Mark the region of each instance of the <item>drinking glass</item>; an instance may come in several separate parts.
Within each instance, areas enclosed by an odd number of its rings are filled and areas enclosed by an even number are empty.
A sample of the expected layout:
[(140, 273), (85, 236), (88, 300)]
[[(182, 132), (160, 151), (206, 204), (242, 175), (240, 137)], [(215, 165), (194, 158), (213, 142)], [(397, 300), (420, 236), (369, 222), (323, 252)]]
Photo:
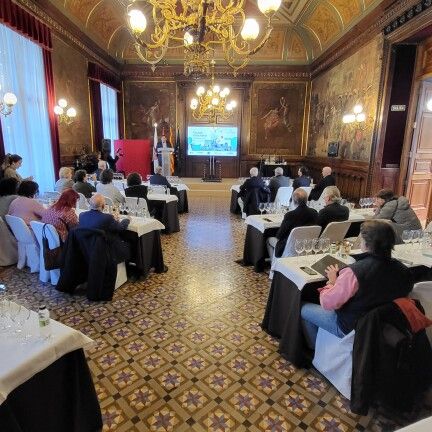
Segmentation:
[(312, 239), (308, 239), (304, 240), (304, 249), (306, 253), (306, 255), (308, 255), (312, 252), (313, 246), (313, 244)]
[(19, 311), (15, 319), (16, 327), (16, 332), (19, 339), (21, 339), (21, 343), (26, 343), (26, 338), (27, 340), (28, 335), (25, 334), (24, 330), (24, 326), (27, 321), (30, 317), (31, 313), (31, 310), (25, 305), (21, 304), (19, 310)]
[(412, 231), (410, 230), (404, 230), (402, 233), (402, 240), (405, 244), (409, 244), (412, 238)]
[(321, 239), (322, 243), (321, 249), (323, 253), (328, 253), (330, 248), (330, 239), (328, 238), (323, 238)]
[(316, 238), (315, 238), (312, 240), (313, 244), (313, 251), (316, 255), (317, 254), (321, 251), (321, 243), (320, 239)]
[(265, 209), (266, 203), (262, 202), (260, 203), (259, 204), (258, 208), (261, 214), (262, 217), (263, 212)]
[(304, 249), (304, 240), (300, 239), (297, 239), (295, 242), (295, 250), (297, 254), (297, 260), (299, 266), (300, 264), (300, 256), (302, 253)]
[(414, 248), (415, 246), (415, 244), (418, 243), (419, 237), (419, 231), (417, 230), (412, 230), (411, 233), (411, 241)]

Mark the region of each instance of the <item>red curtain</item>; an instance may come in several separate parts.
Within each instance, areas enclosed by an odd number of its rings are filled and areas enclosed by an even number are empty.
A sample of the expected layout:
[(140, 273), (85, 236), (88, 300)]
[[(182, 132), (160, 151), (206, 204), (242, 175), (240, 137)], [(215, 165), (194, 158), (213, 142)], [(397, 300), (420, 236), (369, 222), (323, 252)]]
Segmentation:
[(88, 78), (90, 79), (107, 85), (119, 92), (121, 92), (121, 79), (115, 74), (101, 66), (95, 63), (89, 62), (88, 65)]
[(94, 80), (89, 80), (90, 95), (91, 107), (92, 118), (92, 122), (93, 142), (97, 150), (101, 150), (102, 146), (103, 134), (102, 107), (101, 104), (100, 83)]
[(49, 27), (48, 27), (28, 12), (10, 0), (0, 0), (0, 21), (7, 25), (24, 36), (29, 38), (34, 42), (38, 43), (43, 49), (51, 50), (52, 46), (51, 33)]
[(56, 117), (54, 113), (54, 106), (56, 105), (54, 83), (53, 69), (52, 68), (51, 52), (47, 50), (43, 49), (43, 56), (45, 75), (45, 79), (47, 92), (48, 112), (49, 117), (52, 152), (54, 168), (56, 179), (58, 178), (58, 173), (61, 165), (60, 162), (60, 153), (58, 125)]

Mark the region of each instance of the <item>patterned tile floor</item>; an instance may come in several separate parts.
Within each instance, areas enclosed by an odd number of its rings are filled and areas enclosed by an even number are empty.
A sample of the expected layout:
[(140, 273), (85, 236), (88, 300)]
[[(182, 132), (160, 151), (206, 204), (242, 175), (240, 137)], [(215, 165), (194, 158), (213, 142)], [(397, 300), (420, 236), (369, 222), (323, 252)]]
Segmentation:
[(190, 195), (190, 214), (181, 216), (181, 232), (163, 237), (163, 249), (169, 272), (165, 274), (151, 274), (146, 280), (124, 286), (117, 291), (111, 303), (91, 303), (81, 296), (71, 297), (57, 292), (50, 286), (39, 283), (37, 275), (11, 268), (4, 270), (0, 277), (10, 289), (35, 304), (46, 302), (55, 318), (93, 338), (97, 344), (87, 354), (104, 417), (104, 431), (207, 431), (214, 432), (237, 431), (332, 431), (390, 431), (396, 429), (392, 421), (378, 415), (363, 417), (350, 414), (347, 402), (329, 383), (313, 370), (298, 370), (278, 355), (276, 342), (260, 330), (260, 325), (269, 289), (268, 275), (254, 273), (252, 269), (239, 266), (233, 261), (241, 256), (245, 230), (244, 222), (229, 213), (229, 198)]

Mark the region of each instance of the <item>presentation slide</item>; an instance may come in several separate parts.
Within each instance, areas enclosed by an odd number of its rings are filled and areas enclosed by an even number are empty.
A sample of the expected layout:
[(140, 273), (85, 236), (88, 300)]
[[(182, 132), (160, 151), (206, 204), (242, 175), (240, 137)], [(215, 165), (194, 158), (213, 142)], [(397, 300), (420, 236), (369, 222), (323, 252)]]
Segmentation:
[(238, 135), (237, 127), (217, 126), (218, 127), (204, 126), (188, 126), (188, 136), (187, 140), (188, 144), (188, 149), (187, 154), (190, 156), (237, 156), (238, 140)]

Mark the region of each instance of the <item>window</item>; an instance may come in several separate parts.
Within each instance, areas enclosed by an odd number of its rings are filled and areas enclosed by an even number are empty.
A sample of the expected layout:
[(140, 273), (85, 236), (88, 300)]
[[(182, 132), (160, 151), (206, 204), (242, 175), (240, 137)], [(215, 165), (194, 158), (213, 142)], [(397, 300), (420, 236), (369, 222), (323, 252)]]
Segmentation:
[(39, 185), (40, 192), (54, 189), (55, 180), (51, 141), (47, 97), (42, 49), (36, 44), (5, 26), (0, 24), (0, 84), (3, 91), (10, 91), (16, 94), (18, 102), (14, 107), (12, 114), (7, 117), (1, 116), (5, 153), (18, 153), (23, 159), (23, 165), (18, 171), (23, 178), (32, 176)]
[(118, 113), (117, 96), (117, 91), (108, 86), (101, 83), (100, 85), (102, 113), (103, 133), (104, 139), (111, 139), (111, 153), (114, 154), (114, 140), (119, 139)]

